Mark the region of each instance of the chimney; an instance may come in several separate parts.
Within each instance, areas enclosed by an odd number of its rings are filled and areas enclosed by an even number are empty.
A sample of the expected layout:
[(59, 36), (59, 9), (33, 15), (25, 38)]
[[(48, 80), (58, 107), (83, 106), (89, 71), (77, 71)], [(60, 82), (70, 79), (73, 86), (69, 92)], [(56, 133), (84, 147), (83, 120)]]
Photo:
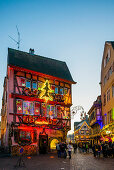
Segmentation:
[(31, 55), (34, 55), (34, 49), (31, 49), (30, 47), (29, 52)]

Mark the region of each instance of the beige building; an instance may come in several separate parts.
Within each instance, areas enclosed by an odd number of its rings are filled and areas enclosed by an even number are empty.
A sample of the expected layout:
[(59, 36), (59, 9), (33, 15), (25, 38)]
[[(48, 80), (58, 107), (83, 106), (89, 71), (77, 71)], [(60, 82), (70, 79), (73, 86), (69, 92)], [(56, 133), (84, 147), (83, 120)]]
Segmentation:
[(102, 132), (104, 136), (107, 135), (112, 137), (113, 139), (114, 129), (113, 131), (114, 121), (114, 41), (106, 41), (105, 43), (103, 56), (102, 60), (101, 73), (101, 92), (102, 110), (103, 124), (104, 126)]

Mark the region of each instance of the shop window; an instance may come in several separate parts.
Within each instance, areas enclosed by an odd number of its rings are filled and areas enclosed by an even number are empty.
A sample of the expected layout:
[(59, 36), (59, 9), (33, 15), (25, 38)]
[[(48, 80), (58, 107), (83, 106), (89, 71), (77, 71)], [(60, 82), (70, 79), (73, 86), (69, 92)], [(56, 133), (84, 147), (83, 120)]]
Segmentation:
[(37, 89), (37, 82), (32, 82), (32, 87), (33, 89)]
[(60, 88), (60, 95), (63, 95), (63, 88)]
[(40, 115), (40, 103), (36, 102), (35, 103), (34, 114), (37, 115), (41, 116)]
[(17, 114), (22, 114), (23, 113), (22, 104), (22, 100), (21, 99), (17, 99), (16, 102), (16, 106)]
[(47, 117), (53, 118), (52, 119), (57, 117), (55, 110), (55, 106), (53, 105), (47, 105)]
[(31, 88), (31, 82), (28, 80), (26, 80), (26, 86), (27, 88)]
[(20, 131), (20, 139), (21, 145), (28, 144), (32, 143), (31, 142), (31, 135), (30, 131)]
[(34, 106), (33, 102), (25, 101), (23, 101), (23, 114), (28, 115), (34, 115)]

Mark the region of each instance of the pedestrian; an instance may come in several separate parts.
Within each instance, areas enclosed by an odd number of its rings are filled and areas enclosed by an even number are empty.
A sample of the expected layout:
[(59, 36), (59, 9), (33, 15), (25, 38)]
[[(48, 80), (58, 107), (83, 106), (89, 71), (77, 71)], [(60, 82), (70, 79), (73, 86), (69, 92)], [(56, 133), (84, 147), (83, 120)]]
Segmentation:
[(100, 157), (101, 149), (101, 144), (99, 142), (97, 146), (98, 152), (98, 157)]
[(71, 155), (72, 147), (71, 143), (68, 144), (68, 149), (69, 159), (71, 159)]
[(86, 153), (88, 153), (88, 149), (89, 149), (88, 143), (86, 143)]
[(56, 145), (57, 155), (58, 153), (58, 158), (62, 157), (61, 156), (60, 144), (59, 143)]
[(74, 153), (76, 153), (77, 145), (76, 143), (73, 143)]
[(97, 147), (95, 143), (92, 148), (94, 156), (95, 158), (97, 154), (96, 151)]

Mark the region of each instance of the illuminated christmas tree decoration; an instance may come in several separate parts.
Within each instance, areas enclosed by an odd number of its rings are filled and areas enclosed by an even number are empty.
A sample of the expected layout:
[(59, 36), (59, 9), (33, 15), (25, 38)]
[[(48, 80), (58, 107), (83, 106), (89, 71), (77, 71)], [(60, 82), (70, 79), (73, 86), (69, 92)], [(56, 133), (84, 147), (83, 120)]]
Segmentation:
[(49, 81), (47, 80), (46, 80), (41, 89), (40, 99), (41, 97), (41, 99), (45, 99), (46, 103), (47, 103), (48, 100), (53, 101), (53, 97), (49, 94), (53, 92), (52, 91), (50, 87)]

